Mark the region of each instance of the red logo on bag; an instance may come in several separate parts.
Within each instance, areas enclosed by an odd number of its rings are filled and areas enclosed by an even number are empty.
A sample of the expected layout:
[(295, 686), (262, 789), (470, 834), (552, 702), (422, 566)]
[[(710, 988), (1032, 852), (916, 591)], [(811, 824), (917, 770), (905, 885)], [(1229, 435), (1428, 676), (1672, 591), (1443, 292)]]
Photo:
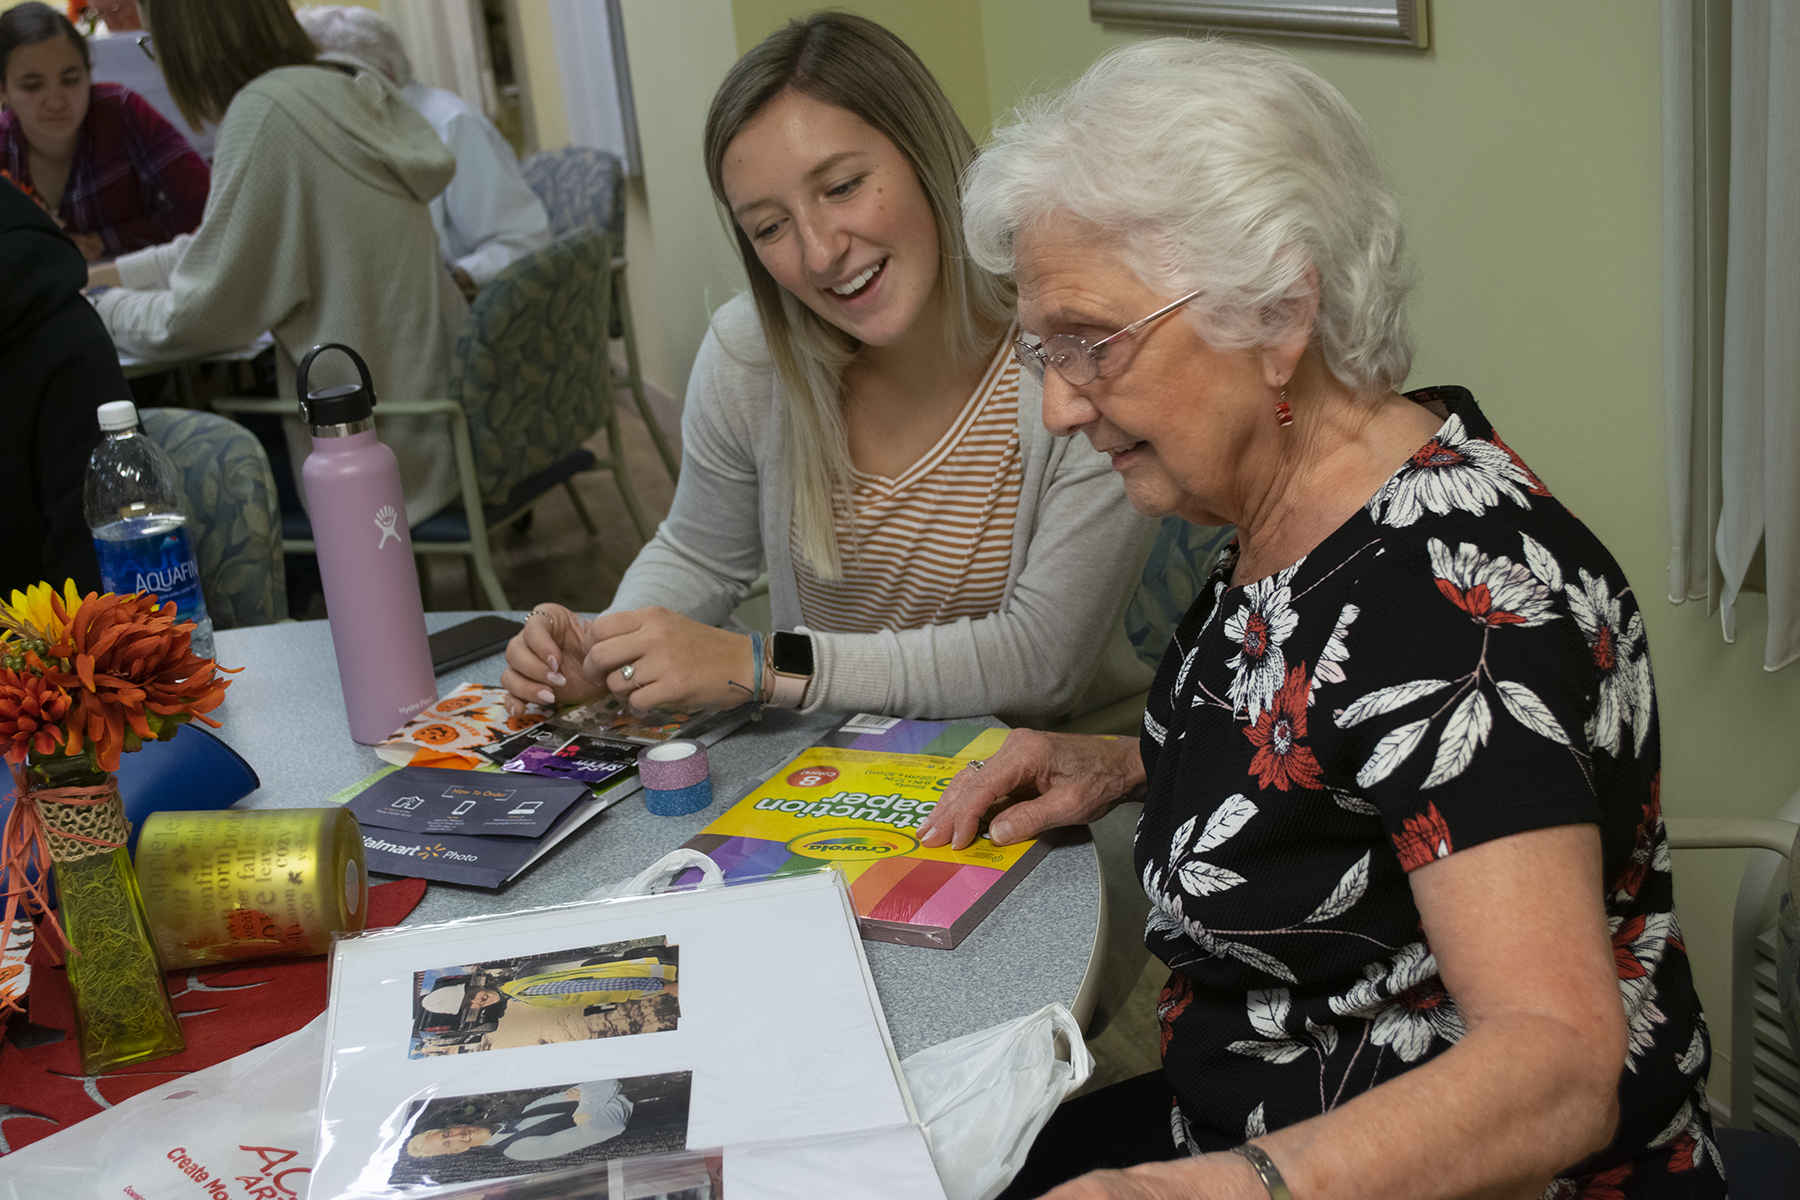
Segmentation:
[(813, 766), (796, 771), (787, 776), (786, 781), (790, 786), (801, 787), (819, 787), (831, 782), (839, 777), (839, 770), (828, 766)]
[(249, 1188), (252, 1200), (289, 1200), (298, 1196), (295, 1186), (285, 1182), (287, 1176), (310, 1173), (311, 1167), (294, 1166), (276, 1170), (297, 1157), (296, 1151), (272, 1147), (240, 1145), (239, 1149), (256, 1154), (265, 1164), (255, 1175), (241, 1175), (236, 1178)]

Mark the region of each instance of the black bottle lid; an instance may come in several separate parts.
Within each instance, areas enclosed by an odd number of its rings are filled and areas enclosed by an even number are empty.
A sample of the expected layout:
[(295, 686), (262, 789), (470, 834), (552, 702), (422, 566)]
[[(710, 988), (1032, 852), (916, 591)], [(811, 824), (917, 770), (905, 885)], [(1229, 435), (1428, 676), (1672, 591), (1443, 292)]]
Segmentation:
[[(296, 389), (304, 398), (300, 401), (302, 420), (314, 427), (353, 424), (371, 417), (376, 398), (367, 364), (353, 348), (338, 343), (316, 345), (304, 356), (296, 371)], [(344, 352), (354, 362), (360, 377), (360, 384), (347, 384), (311, 391), (307, 390), (308, 373), (313, 361), (321, 352), (334, 349)]]

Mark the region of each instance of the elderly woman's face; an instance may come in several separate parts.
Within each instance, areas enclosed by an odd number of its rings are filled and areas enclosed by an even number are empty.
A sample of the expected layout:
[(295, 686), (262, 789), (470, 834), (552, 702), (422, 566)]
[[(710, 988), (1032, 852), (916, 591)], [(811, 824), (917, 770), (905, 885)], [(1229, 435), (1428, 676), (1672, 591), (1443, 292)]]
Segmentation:
[(908, 161), (882, 133), (848, 111), (787, 90), (764, 107), (727, 146), (722, 167), (723, 182), (733, 216), (773, 278), (819, 316), (864, 343), (881, 347), (902, 340), (935, 300), (939, 265), (938, 242), (932, 210)]
[[(1134, 507), (1150, 517), (1176, 513), (1202, 524), (1226, 524), (1234, 507), (1235, 466), (1247, 434), (1252, 405), (1266, 391), (1256, 350), (1222, 351), (1205, 343), (1181, 309), (1119, 342), (1101, 348), (1098, 379), (1077, 388), (1052, 368), (1045, 371), (1043, 420), (1054, 435), (1085, 433), (1095, 449), (1109, 455)], [(1124, 263), (1119, 247), (1091, 224), (1058, 216), (1020, 233), (1015, 246), (1021, 326), (1035, 340), (1066, 333), (1095, 343), (1179, 298), (1149, 289)]]

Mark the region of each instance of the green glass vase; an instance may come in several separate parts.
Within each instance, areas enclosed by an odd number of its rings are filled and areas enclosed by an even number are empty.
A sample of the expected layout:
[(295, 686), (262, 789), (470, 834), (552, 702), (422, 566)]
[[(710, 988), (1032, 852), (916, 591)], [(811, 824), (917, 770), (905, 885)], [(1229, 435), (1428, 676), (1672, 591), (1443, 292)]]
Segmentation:
[[(127, 847), (104, 848), (58, 834), (59, 830), (123, 843), (126, 825), (114, 774), (99, 770), (84, 756), (35, 758), (28, 763), (27, 778), (48, 830), (58, 899), (58, 918), (67, 941), (66, 974), (72, 997), (81, 1069), (88, 1076), (183, 1051), (185, 1045), (150, 930)], [(112, 795), (94, 806), (59, 803), (53, 793), (57, 789), (109, 787)]]

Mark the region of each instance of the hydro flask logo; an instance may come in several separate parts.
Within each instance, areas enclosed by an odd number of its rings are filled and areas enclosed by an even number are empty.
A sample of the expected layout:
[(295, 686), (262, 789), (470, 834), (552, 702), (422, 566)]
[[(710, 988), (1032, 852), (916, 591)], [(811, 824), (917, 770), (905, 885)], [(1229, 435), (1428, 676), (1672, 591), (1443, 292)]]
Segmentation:
[(390, 506), (383, 506), (375, 515), (374, 522), (380, 531), (381, 538), (376, 549), (382, 549), (390, 538), (397, 541), (401, 540), (395, 528), (397, 517), (396, 511)]

